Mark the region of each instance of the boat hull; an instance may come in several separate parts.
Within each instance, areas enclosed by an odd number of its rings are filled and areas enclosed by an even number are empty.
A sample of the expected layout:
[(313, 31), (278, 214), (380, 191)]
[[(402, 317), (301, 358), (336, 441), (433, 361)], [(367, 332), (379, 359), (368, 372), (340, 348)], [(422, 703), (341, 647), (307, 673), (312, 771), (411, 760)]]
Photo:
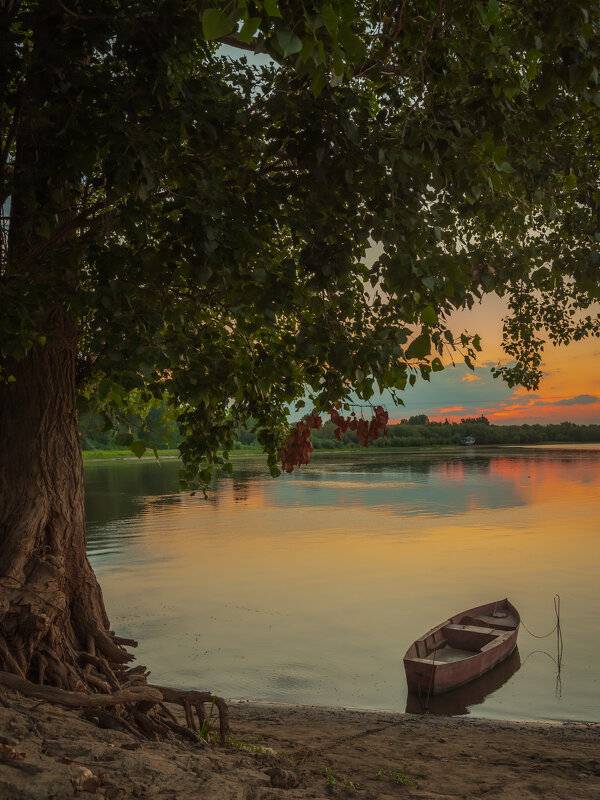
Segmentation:
[(448, 716), (468, 715), (472, 708), (483, 703), (506, 683), (519, 669), (521, 665), (519, 649), (517, 644), (510, 655), (477, 679), (447, 692), (428, 697), (411, 692), (407, 694), (406, 713), (419, 714), (431, 713), (435, 715)]
[(482, 676), (508, 657), (515, 649), (520, 621), (517, 610), (505, 599), (473, 608), (456, 615), (432, 629), (413, 643), (403, 658), (409, 691), (425, 697), (437, 695), (462, 686)]

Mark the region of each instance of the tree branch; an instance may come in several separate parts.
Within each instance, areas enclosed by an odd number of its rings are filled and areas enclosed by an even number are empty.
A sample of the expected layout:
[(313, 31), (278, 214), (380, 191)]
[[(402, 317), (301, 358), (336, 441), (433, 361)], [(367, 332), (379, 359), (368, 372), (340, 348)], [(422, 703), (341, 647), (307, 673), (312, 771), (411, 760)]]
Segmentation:
[(227, 35), (217, 40), (220, 42), (229, 46), (255, 53), (259, 52), (256, 47), (250, 43), (241, 42), (236, 36), (232, 35)]
[(19, 92), (16, 98), (15, 109), (10, 124), (0, 158), (0, 169), (3, 173), (10, 153), (10, 150), (15, 139), (21, 108), (21, 95)]

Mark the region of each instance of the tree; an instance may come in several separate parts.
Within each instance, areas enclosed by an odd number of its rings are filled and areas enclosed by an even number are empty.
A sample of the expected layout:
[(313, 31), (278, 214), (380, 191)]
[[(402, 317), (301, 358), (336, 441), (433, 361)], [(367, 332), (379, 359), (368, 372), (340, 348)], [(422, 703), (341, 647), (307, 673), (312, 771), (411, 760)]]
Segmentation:
[[(348, 403), (353, 393), (367, 403), (375, 388), (397, 391), (441, 369), (448, 354), (471, 364), (481, 346), (477, 335), (449, 331), (448, 315), (490, 291), (509, 295), (513, 314), (506, 324), (506, 347), (517, 363), (499, 371), (508, 381), (536, 385), (543, 340), (566, 341), (599, 332), (598, 319), (585, 310), (598, 298), (596, 228), (598, 196), (598, 7), (588, 2), (392, 2), (373, 5), (342, 0), (302, 4), (273, 0), (226, 4), (163, 0), (127, 3), (116, 0), (7, 0), (0, 9), (2, 150), (0, 197), (2, 208), (0, 359), (0, 668), (25, 680), (72, 690), (106, 692), (132, 680), (123, 640), (111, 634), (99, 587), (85, 555), (82, 472), (76, 413), (99, 413), (118, 428), (118, 440), (141, 456), (151, 438), (150, 408), (163, 401), (176, 409), (184, 440), (182, 486), (206, 486), (215, 466), (226, 471), (236, 431), (251, 417), (275, 475), (278, 451), (288, 434), (288, 405), (302, 406), (307, 393), (317, 413)], [(272, 57), (265, 67), (223, 54), (222, 43)], [(158, 696), (145, 688), (148, 708)]]
[(429, 417), (425, 414), (421, 414), (412, 416), (408, 420), (408, 424), (413, 425), (425, 425), (429, 424)]
[(481, 424), (486, 425), (490, 425), (489, 420), (483, 414), (478, 417), (473, 417), (461, 418), (460, 422), (464, 425)]

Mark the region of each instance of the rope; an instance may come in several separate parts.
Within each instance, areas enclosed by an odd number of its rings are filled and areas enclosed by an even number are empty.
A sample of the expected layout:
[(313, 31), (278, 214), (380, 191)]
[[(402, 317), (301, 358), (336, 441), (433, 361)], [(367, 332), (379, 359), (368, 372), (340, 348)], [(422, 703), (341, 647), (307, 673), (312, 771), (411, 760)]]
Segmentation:
[(557, 697), (561, 697), (562, 691), (562, 683), (561, 674), (563, 650), (563, 640), (560, 617), (560, 595), (555, 594), (553, 599), (556, 617), (556, 624), (550, 632), (544, 635), (537, 635), (528, 629), (522, 621), (521, 624), (526, 631), (533, 637), (539, 639), (547, 638), (556, 632), (557, 638), (557, 655), (556, 659), (545, 651), (537, 650), (533, 651), (526, 657), (525, 661), (534, 653), (541, 652), (545, 654), (554, 661), (557, 667), (556, 684), (555, 692)]
[(418, 698), (421, 708), (424, 713), (429, 713), (429, 703), (433, 686), (435, 673), (435, 661), (436, 647), (433, 651), (432, 668), (430, 676), (426, 699), (424, 704), (422, 696), (422, 685), (419, 680), (417, 694)]
[[(553, 599), (557, 620), (555, 625), (549, 633), (542, 635), (538, 635), (529, 630), (521, 619), (521, 625), (532, 637), (542, 639), (547, 638), (555, 632), (555, 631), (560, 632), (560, 596), (557, 594), (555, 594)], [(562, 633), (560, 633), (560, 638), (562, 642)]]
[[(561, 673), (563, 649), (563, 640), (560, 617), (560, 595), (555, 594), (553, 598), (554, 606), (556, 617), (556, 624), (547, 634), (541, 635), (534, 634), (521, 620), (521, 626), (533, 637), (539, 639), (549, 638), (555, 631), (557, 635), (557, 657), (555, 658), (544, 650), (534, 650), (523, 660), (522, 667), (531, 654), (539, 652), (543, 653), (549, 657), (557, 666), (556, 684), (556, 696), (560, 697), (562, 692)], [(418, 685), (418, 690), (417, 694), (419, 702), (423, 711), (427, 713), (429, 710), (429, 704), (433, 683), (433, 670), (425, 698), (422, 694), (422, 686), (420, 682)], [(435, 649), (433, 652), (433, 663), (435, 666)]]

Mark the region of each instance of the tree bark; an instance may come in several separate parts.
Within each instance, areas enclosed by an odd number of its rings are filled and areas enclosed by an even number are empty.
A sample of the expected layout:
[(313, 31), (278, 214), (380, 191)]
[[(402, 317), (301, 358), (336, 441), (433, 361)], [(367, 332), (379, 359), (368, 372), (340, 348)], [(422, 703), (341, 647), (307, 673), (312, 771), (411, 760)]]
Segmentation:
[(189, 730), (180, 725), (163, 709), (162, 701), (181, 704), (190, 717), (192, 704), (201, 720), (206, 719), (203, 703), (215, 704), (219, 711), (220, 741), (225, 744), (229, 724), (226, 702), (210, 694), (147, 686), (145, 667), (125, 668), (133, 657), (123, 648), (137, 643), (117, 636), (110, 631), (102, 593), (86, 554), (83, 467), (75, 404), (76, 390), (75, 378), (77, 346), (76, 325), (57, 304), (48, 315), (48, 342), (35, 345), (23, 360), (3, 363), (4, 375), (15, 377), (9, 382), (0, 382), (0, 599), (0, 683), (30, 695), (72, 707), (102, 708), (113, 705), (116, 716), (99, 710), (101, 724), (110, 723), (153, 738), (176, 733), (198, 741), (193, 721)]
[[(87, 70), (94, 45), (72, 27), (73, 18), (93, 23), (66, 10), (60, 3), (42, 4), (31, 18), (32, 31), (19, 87), (13, 134), (15, 141), (7, 250), (0, 251), (0, 280), (11, 279), (11, 299), (17, 285), (22, 286), (22, 336), (13, 336), (19, 349), (27, 339), (27, 329), (42, 331), (46, 340), (29, 343), (26, 356), (0, 360), (0, 681), (32, 696), (89, 707), (115, 706), (114, 715), (101, 709), (100, 718), (153, 737), (182, 729), (175, 721), (161, 722), (156, 709), (162, 702), (162, 694), (146, 684), (146, 667), (126, 668), (133, 657), (124, 648), (137, 644), (111, 633), (100, 587), (86, 555), (83, 468), (75, 402), (79, 331), (75, 308), (78, 302), (79, 281), (84, 274), (83, 252), (69, 246), (87, 220), (89, 210), (81, 206), (83, 177), (68, 162), (76, 136), (71, 119), (78, 101), (77, 72)], [(217, 704), (221, 715), (221, 740), (225, 739), (227, 720), (225, 702), (207, 694), (205, 701)], [(172, 689), (173, 702), (182, 704), (181, 695)]]
[(0, 668), (37, 683), (53, 685), (66, 690), (82, 690), (107, 679), (96, 666), (83, 658), (86, 653), (99, 657), (112, 673), (133, 658), (112, 638), (102, 594), (86, 554), (82, 459), (75, 405), (76, 327), (59, 306), (48, 317), (50, 334), (45, 345), (35, 344), (23, 360), (4, 364), (5, 376), (14, 375), (15, 381), (0, 383), (0, 578)]

